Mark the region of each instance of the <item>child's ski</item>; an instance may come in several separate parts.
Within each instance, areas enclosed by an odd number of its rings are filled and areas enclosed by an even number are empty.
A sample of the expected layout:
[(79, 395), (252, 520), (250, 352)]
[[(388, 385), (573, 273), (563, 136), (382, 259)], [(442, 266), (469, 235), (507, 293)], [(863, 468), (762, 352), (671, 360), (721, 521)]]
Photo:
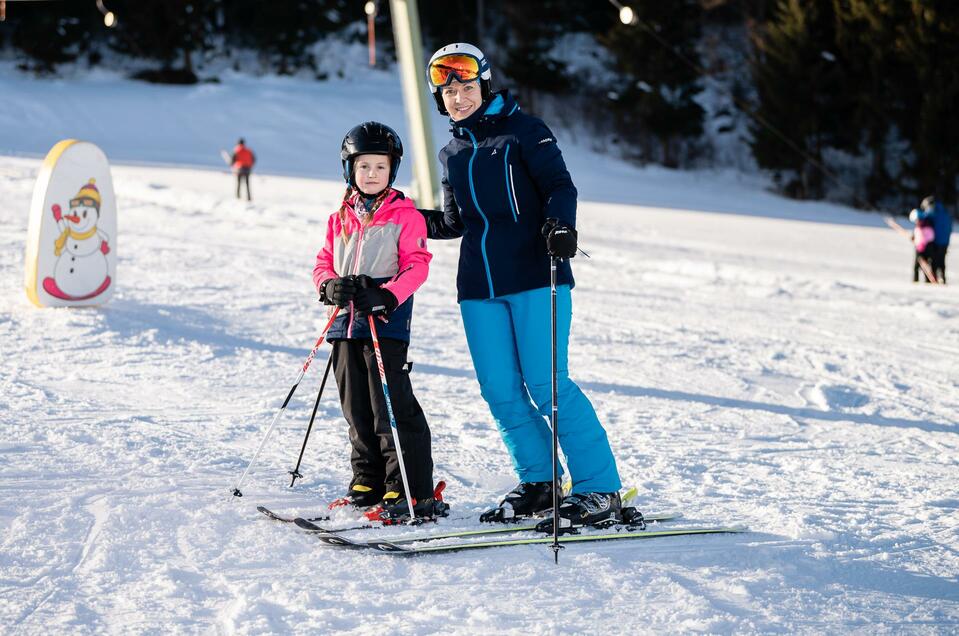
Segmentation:
[(273, 520), (285, 523), (292, 523), (296, 525), (312, 532), (330, 533), (331, 532), (342, 532), (380, 527), (377, 525), (366, 524), (334, 528), (326, 528), (316, 525), (316, 521), (328, 521), (332, 519), (329, 515), (309, 518), (288, 517), (277, 514), (262, 506), (258, 506), (257, 510)]
[[(494, 527), (474, 530), (453, 531), (449, 532), (432, 534), (423, 534), (400, 538), (385, 542), (394, 545), (402, 545), (446, 539), (458, 539), (478, 537), (485, 537), (524, 532), (536, 531), (537, 523), (530, 524), (505, 524)], [(359, 548), (375, 548), (378, 541), (361, 541), (338, 534), (339, 531), (323, 531), (318, 525), (302, 520), (298, 520), (295, 525), (316, 533), (317, 538), (324, 543), (341, 547)], [(662, 513), (660, 514), (644, 515), (644, 522), (662, 522), (674, 520), (681, 517), (681, 513)]]
[(298, 527), (313, 533), (318, 533), (323, 535), (349, 531), (370, 529), (376, 527), (382, 527), (382, 524), (373, 525), (368, 523), (364, 524), (333, 529), (327, 529), (317, 525), (311, 520), (300, 518), (294, 518), (293, 523)]
[[(276, 521), (287, 523), (293, 523), (296, 517), (287, 517), (276, 513), (262, 506), (257, 506), (257, 511)], [(326, 515), (327, 516), (311, 517), (306, 519), (311, 522), (320, 521), (325, 521), (330, 520), (330, 516)]]
[[(370, 543), (369, 546), (382, 552), (397, 554), (407, 554), (440, 553), (476, 549), (524, 545), (550, 544), (555, 540), (551, 537), (533, 537), (531, 538), (507, 539), (497, 541), (465, 542), (438, 545), (433, 544), (414, 546), (406, 546), (393, 542), (383, 541)], [(634, 532), (624, 532), (600, 534), (564, 535), (557, 538), (560, 543), (572, 543), (655, 538), (659, 537), (710, 534), (740, 533), (748, 531), (741, 527), (712, 527), (710, 528), (691, 528)]]

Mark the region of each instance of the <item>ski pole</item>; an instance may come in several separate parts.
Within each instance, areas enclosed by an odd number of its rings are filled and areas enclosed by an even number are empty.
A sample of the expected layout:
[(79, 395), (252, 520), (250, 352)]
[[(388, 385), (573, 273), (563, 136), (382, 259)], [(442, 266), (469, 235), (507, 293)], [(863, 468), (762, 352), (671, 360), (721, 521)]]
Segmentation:
[(411, 524), (416, 519), (404, 462), (402, 450), (388, 388), (383, 361), (373, 315), (369, 315), (368, 320), (380, 377), (384, 396), (395, 446), (404, 489), (410, 513)]
[(325, 387), (332, 364), (332, 354), (331, 352), (320, 386), (312, 412), (296, 465), (293, 470), (289, 472), (292, 476), (290, 487), (293, 487), (296, 479), (302, 477), (299, 470), (305, 450), (317, 412), (319, 403)]
[(551, 403), (552, 453), (553, 483), (553, 542), (551, 547), (554, 553), (554, 562), (558, 565), (558, 553), (562, 547), (559, 542), (559, 494), (560, 488), (558, 470), (558, 399), (557, 376), (557, 321), (556, 316), (557, 292), (556, 288), (557, 274), (557, 258), (551, 255), (550, 268), (551, 316)]
[(318, 350), (322, 346), (326, 334), (332, 325), (337, 316), (339, 311), (339, 306), (333, 312), (316, 343), (307, 358), (287, 396), (279, 410), (274, 417), (253, 457), (245, 470), (233, 488), (233, 495), (237, 497), (241, 497), (243, 493), (239, 489), (255, 462), (288, 404), (309, 367)]

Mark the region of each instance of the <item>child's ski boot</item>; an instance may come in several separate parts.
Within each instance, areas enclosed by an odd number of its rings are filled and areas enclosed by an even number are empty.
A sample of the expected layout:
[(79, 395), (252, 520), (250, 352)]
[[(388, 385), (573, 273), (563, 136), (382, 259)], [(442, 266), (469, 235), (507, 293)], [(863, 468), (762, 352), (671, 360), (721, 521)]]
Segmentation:
[(331, 510), (342, 507), (351, 506), (357, 509), (365, 509), (379, 504), (383, 497), (383, 487), (375, 488), (360, 483), (356, 483), (351, 485), (347, 495), (337, 499), (330, 503), (328, 507)]
[(367, 512), (366, 517), (372, 521), (378, 521), (386, 525), (411, 524), (417, 524), (427, 521), (434, 521), (438, 518), (448, 516), (450, 506), (443, 501), (442, 493), (446, 485), (444, 481), (440, 481), (436, 486), (432, 497), (428, 497), (420, 500), (413, 499), (413, 510), (415, 518), (411, 519), (409, 506), (407, 500), (395, 491), (387, 493), (384, 497), (380, 506)]

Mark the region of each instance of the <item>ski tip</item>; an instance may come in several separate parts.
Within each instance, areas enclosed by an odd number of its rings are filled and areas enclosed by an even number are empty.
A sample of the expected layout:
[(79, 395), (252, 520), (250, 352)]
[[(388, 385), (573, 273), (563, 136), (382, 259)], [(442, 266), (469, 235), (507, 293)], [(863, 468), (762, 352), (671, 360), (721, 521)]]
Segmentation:
[(325, 531), (315, 524), (303, 518), (297, 517), (293, 521), (296, 526), (306, 530), (315, 531)]
[(321, 542), (331, 545), (346, 547), (365, 547), (365, 545), (335, 534), (329, 533), (319, 535), (318, 538)]
[(263, 506), (257, 506), (256, 510), (264, 515), (268, 518), (275, 521), (288, 522), (292, 520), (288, 519), (281, 516), (277, 514)]
[(365, 544), (381, 552), (400, 553), (412, 554), (416, 551), (385, 541), (372, 541)]

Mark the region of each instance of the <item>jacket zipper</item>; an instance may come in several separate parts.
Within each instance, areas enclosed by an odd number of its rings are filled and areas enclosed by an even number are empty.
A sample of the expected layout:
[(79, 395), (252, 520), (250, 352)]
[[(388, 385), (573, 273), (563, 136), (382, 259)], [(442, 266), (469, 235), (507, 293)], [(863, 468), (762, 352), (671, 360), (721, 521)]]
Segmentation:
[(507, 188), (509, 200), (514, 219), (514, 222), (518, 222), (518, 216), (519, 212), (518, 203), (516, 199), (513, 177), (512, 165), (508, 161), (508, 154), (511, 147), (507, 143), (504, 155), (504, 165), (506, 170)]
[[(359, 228), (357, 239), (357, 248), (351, 274), (355, 276), (359, 273), (359, 266), (362, 255), (365, 226), (351, 207), (350, 212), (358, 222)], [(355, 310), (353, 301), (350, 301), (350, 308), (347, 338), (352, 338), (353, 327)]]
[(478, 201), (474, 185), (473, 174), (473, 167), (474, 161), (478, 153), (478, 144), (475, 135), (467, 128), (461, 127), (470, 137), (473, 147), (473, 153), (468, 163), (468, 176), (471, 195), (474, 206), (484, 222), (484, 231), (481, 238), (481, 252), (484, 262), (485, 270), (487, 278), (489, 291), (489, 298), (495, 297), (492, 279), (486, 247), (486, 239), (489, 232), (490, 225), (487, 217), (481, 208)]

